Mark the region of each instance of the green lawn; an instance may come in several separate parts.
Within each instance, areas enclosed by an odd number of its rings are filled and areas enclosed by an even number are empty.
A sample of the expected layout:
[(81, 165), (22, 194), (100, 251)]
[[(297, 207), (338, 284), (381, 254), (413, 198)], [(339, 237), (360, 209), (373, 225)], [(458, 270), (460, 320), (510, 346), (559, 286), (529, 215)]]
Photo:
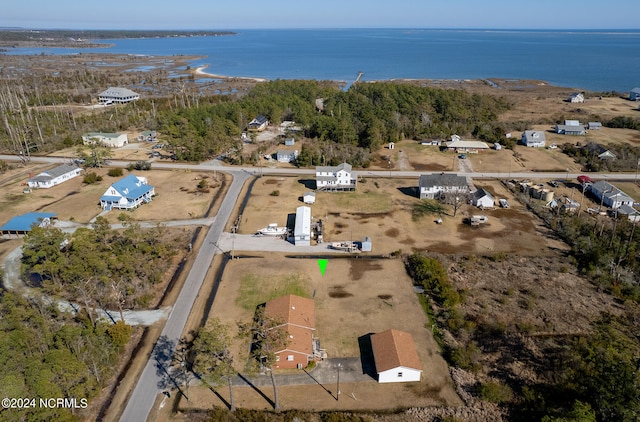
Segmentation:
[(275, 275), (266, 276), (252, 273), (242, 277), (238, 295), (234, 303), (246, 310), (253, 311), (259, 305), (277, 297), (292, 294), (304, 297), (310, 298), (307, 276), (295, 273), (283, 276), (273, 276)]

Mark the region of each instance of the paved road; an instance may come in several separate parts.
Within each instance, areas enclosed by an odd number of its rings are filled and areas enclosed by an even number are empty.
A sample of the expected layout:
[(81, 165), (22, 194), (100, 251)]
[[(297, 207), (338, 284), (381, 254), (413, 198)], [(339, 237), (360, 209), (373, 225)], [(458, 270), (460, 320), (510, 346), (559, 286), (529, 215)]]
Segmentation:
[(145, 421), (153, 406), (157, 396), (164, 386), (163, 374), (168, 364), (186, 324), (188, 317), (215, 253), (215, 248), (209, 245), (217, 243), (231, 214), (242, 187), (249, 176), (245, 171), (233, 171), (233, 180), (216, 217), (205, 238), (203, 245), (198, 252), (193, 266), (178, 297), (154, 350), (144, 369), (121, 417), (121, 421), (130, 422), (136, 422)]
[[(239, 174), (243, 172), (250, 175), (315, 175), (315, 169), (252, 167), (232, 167), (223, 165), (220, 161), (215, 160), (196, 164), (189, 164), (169, 162), (153, 162), (152, 169), (185, 169), (205, 171), (212, 171), (216, 170), (234, 174)], [(462, 171), (458, 172), (443, 172), (447, 173), (454, 173), (459, 175), (476, 179), (568, 179), (575, 180), (580, 175), (585, 173), (555, 172), (469, 172)], [(363, 170), (352, 172), (356, 176), (365, 176), (385, 178), (418, 178), (425, 171), (397, 171), (379, 170), (371, 171)], [(636, 173), (586, 173), (591, 178), (595, 180), (636, 180)], [(31, 157), (31, 163), (69, 163), (72, 158), (68, 157)], [(114, 167), (126, 167), (131, 163), (127, 161), (111, 160), (108, 165)], [(18, 156), (12, 155), (0, 155), (0, 160), (11, 161), (20, 161)]]

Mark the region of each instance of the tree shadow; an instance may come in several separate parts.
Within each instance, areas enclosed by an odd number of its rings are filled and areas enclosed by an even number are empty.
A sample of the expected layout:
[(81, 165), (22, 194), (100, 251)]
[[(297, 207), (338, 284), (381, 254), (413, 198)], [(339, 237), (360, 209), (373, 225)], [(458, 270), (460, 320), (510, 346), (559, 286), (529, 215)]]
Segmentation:
[(416, 186), (413, 186), (409, 187), (401, 187), (397, 188), (399, 191), (405, 195), (415, 198), (419, 198), (418, 192), (418, 188)]
[(179, 390), (182, 395), (185, 395), (180, 386), (179, 380), (174, 368), (172, 366), (173, 358), (176, 346), (176, 342), (163, 335), (158, 340), (152, 352), (152, 357), (155, 361), (156, 373), (159, 378), (157, 385), (158, 389), (168, 389), (175, 388)]
[(303, 184), (305, 187), (306, 188), (310, 190), (315, 190), (316, 188), (316, 181), (313, 179), (302, 179), (297, 181), (299, 182), (297, 183)]
[(302, 370), (314, 381), (319, 385), (329, 394), (335, 399), (338, 400), (337, 393), (334, 397), (334, 394), (329, 390), (321, 383), (310, 373), (307, 370), (303, 368)]
[(267, 401), (271, 407), (275, 407), (275, 402), (271, 399), (263, 392), (256, 386), (246, 377), (240, 373), (238, 373), (238, 378), (239, 378), (256, 392)]
[(369, 375), (371, 377), (375, 380), (379, 379), (378, 378), (375, 366), (375, 362), (374, 357), (371, 340), (371, 336), (375, 333), (368, 333), (368, 334), (358, 337), (358, 343), (360, 351), (360, 357), (363, 374)]

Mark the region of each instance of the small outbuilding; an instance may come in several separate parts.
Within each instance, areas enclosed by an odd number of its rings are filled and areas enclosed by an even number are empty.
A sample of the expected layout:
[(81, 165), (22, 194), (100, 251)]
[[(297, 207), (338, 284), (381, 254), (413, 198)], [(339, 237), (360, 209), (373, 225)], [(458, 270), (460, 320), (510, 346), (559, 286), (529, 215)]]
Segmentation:
[(293, 146), (295, 143), (295, 139), (293, 138), (286, 138), (284, 142), (285, 146)]
[(316, 195), (315, 192), (309, 191), (308, 191), (304, 193), (303, 198), (303, 202), (306, 204), (314, 204), (316, 199)]
[(406, 382), (419, 382), (421, 378), (422, 366), (412, 335), (406, 332), (393, 329), (371, 335), (371, 342), (374, 358), (375, 365), (379, 383)]

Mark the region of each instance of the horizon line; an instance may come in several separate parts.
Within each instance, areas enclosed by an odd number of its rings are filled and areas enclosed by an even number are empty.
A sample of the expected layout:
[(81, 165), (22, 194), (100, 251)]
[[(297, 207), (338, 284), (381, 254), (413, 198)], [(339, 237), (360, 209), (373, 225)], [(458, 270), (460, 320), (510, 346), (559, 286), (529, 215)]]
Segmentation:
[(441, 30), (470, 31), (503, 31), (516, 32), (539, 31), (568, 32), (578, 31), (582, 32), (587, 31), (613, 31), (617, 32), (621, 31), (640, 32), (640, 28), (510, 28), (480, 27), (404, 27), (400, 26), (376, 27), (329, 27), (258, 27), (236, 28), (193, 28), (189, 29), (179, 28), (147, 28), (143, 29), (137, 28), (73, 28), (51, 27), (30, 27), (0, 26), (0, 31), (13, 30), (36, 31), (120, 31), (143, 32), (147, 31), (168, 32), (176, 31), (185, 32), (192, 32), (205, 31), (209, 32), (224, 31), (259, 30)]

